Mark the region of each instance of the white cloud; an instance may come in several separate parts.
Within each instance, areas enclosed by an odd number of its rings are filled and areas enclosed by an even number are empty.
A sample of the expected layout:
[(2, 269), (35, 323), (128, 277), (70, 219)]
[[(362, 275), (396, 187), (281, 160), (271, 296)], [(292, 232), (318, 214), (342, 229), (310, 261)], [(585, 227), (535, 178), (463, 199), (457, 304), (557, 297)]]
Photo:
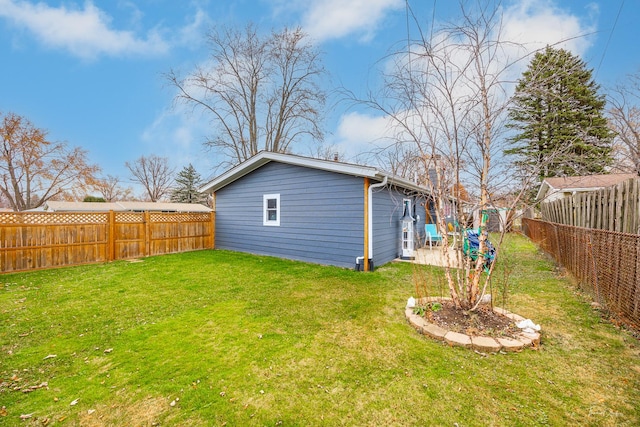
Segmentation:
[(213, 153), (206, 151), (202, 144), (206, 136), (211, 132), (210, 123), (206, 118), (184, 106), (178, 104), (173, 109), (165, 111), (158, 115), (154, 122), (145, 128), (140, 138), (145, 147), (144, 151), (154, 153), (163, 157), (168, 157), (171, 165), (179, 170), (191, 163), (204, 179), (208, 179), (216, 172), (220, 172), (215, 169), (220, 160)]
[(335, 146), (349, 157), (368, 151), (377, 146), (383, 146), (390, 144), (393, 133), (391, 120), (387, 117), (381, 116), (375, 116), (358, 112), (352, 112), (346, 114), (341, 117), (335, 137)]
[(303, 26), (306, 32), (318, 41), (344, 37), (348, 35), (357, 34), (363, 41), (371, 38), (380, 23), (388, 12), (401, 8), (405, 2), (401, 0), (315, 0), (308, 2), (308, 8), (303, 15)]
[(181, 45), (190, 46), (196, 45), (202, 42), (203, 36), (203, 28), (211, 24), (211, 19), (202, 9), (198, 9), (193, 17), (193, 20), (182, 28), (177, 32), (178, 36), (176, 42)]
[(520, 43), (530, 52), (541, 49), (548, 45), (566, 49), (582, 57), (592, 44), (591, 36), (595, 31), (595, 26), (582, 20), (578, 17), (565, 10), (559, 9), (552, 1), (538, 0), (523, 0), (504, 10), (504, 21), (503, 35), (504, 39)]
[[(520, 0), (504, 10), (502, 40), (516, 42), (501, 51), (502, 57), (496, 59), (496, 65), (511, 63), (520, 58), (508, 71), (507, 80), (514, 81), (521, 77), (531, 58), (530, 54), (549, 45), (564, 48), (582, 57), (593, 43), (589, 35), (595, 32), (594, 25), (565, 10), (558, 9), (554, 2), (545, 0)], [(390, 145), (393, 132), (392, 120), (388, 117), (364, 113), (347, 113), (340, 118), (334, 144), (349, 154), (368, 151)], [(448, 49), (449, 59), (461, 65), (468, 60), (466, 52), (454, 48)], [(443, 36), (436, 33), (434, 35), (433, 46), (444, 41)], [(468, 88), (462, 87), (458, 96), (465, 98)], [(387, 72), (392, 71), (394, 65), (391, 59), (387, 64)], [(589, 21), (594, 22), (593, 10), (590, 10)], [(509, 96), (514, 86), (510, 86), (505, 95)]]
[[(138, 54), (145, 55), (157, 55), (166, 53), (172, 47), (158, 28), (148, 31), (143, 38), (131, 31), (112, 29), (111, 17), (94, 5), (91, 1), (87, 1), (83, 7), (69, 7), (64, 5), (53, 7), (46, 4), (15, 0), (0, 0), (0, 17), (4, 17), (18, 27), (24, 28), (33, 34), (35, 38), (48, 47), (66, 50), (76, 56), (86, 59), (93, 59), (102, 55), (113, 56)], [(193, 23), (178, 31), (182, 39), (190, 38), (190, 34), (205, 21), (203, 14), (198, 11)], [(139, 19), (138, 15), (133, 19)]]

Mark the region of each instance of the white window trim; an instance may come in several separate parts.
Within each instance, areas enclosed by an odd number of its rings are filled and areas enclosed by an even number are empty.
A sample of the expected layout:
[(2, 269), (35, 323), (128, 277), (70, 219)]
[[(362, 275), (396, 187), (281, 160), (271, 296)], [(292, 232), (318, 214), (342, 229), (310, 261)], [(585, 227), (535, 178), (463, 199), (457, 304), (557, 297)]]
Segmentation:
[[(264, 194), (263, 197), (263, 226), (280, 226), (281, 207), (280, 202), (280, 194)], [(276, 220), (268, 220), (268, 200), (272, 199), (276, 199)]]

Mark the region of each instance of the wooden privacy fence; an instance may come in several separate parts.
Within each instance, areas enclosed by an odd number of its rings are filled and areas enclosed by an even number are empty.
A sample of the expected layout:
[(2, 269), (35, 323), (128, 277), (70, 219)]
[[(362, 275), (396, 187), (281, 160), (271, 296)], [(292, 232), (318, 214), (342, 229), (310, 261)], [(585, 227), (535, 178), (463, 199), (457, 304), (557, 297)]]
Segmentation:
[(215, 213), (110, 212), (19, 212), (0, 212), (0, 272), (7, 272), (47, 268), (134, 258), (138, 257), (214, 248), (215, 220)]
[(530, 219), (522, 219), (522, 232), (546, 252), (550, 254), (576, 278), (582, 290), (591, 294), (595, 300), (603, 305), (628, 325), (640, 331), (640, 235), (603, 230), (582, 228)]
[(550, 222), (589, 228), (594, 228), (627, 233), (640, 234), (640, 179), (630, 179), (617, 185), (595, 191), (580, 193), (550, 202), (544, 202), (540, 205), (543, 220)]

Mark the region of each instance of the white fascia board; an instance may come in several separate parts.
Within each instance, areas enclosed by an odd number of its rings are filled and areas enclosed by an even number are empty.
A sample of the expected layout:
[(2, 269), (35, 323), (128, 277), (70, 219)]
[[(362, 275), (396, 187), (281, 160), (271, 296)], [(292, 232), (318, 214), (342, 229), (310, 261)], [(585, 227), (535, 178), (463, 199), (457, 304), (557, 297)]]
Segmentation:
[(388, 183), (395, 186), (414, 191), (421, 193), (427, 193), (429, 192), (428, 188), (419, 185), (414, 182), (395, 176), (388, 174), (384, 173), (380, 175), (383, 177), (386, 176), (388, 177)]
[(607, 187), (603, 186), (599, 186), (597, 187), (581, 187), (567, 188), (563, 188), (561, 191), (565, 192), (580, 193), (584, 192), (597, 191)]
[(250, 159), (240, 164), (235, 166), (206, 184), (200, 187), (198, 191), (202, 193), (213, 193), (218, 189), (223, 187), (256, 169), (268, 162), (257, 156), (255, 156)]
[[(603, 186), (593, 187), (575, 187), (555, 188), (547, 184), (547, 188), (549, 189), (545, 194), (545, 196), (550, 195), (552, 190), (556, 190), (554, 194), (557, 193), (571, 193), (573, 194), (578, 193), (582, 193), (601, 190), (608, 187)], [(540, 193), (543, 187), (539, 190), (536, 201), (537, 199), (543, 202), (546, 200), (540, 200)]]
[(541, 199), (543, 195), (546, 197), (547, 194), (554, 188), (550, 186), (546, 180), (543, 180), (543, 181), (536, 195), (536, 201), (545, 201)]
[(364, 177), (375, 178), (378, 172), (375, 168), (359, 165), (326, 160), (316, 159), (291, 155), (276, 153), (265, 153), (270, 155), (270, 159), (284, 163), (300, 166), (328, 171), (350, 175)]
[(293, 165), (328, 171), (355, 176), (374, 178), (378, 177), (379, 173), (375, 168), (339, 162), (309, 158), (294, 155), (270, 152), (262, 152), (229, 170), (200, 188), (200, 192), (212, 193), (266, 164), (272, 161)]

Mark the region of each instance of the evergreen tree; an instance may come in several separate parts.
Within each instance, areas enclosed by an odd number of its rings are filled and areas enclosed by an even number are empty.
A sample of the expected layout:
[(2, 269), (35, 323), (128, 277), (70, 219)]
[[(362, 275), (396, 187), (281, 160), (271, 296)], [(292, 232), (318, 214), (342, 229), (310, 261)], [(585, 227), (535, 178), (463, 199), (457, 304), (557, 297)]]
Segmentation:
[(88, 195), (84, 197), (83, 202), (106, 202), (106, 200), (102, 197), (96, 196), (92, 196)]
[(188, 203), (198, 203), (206, 205), (206, 194), (198, 192), (198, 189), (201, 184), (201, 179), (200, 175), (190, 163), (189, 165), (179, 172), (175, 180), (177, 185), (172, 192), (171, 201), (173, 202)]
[(598, 94), (599, 87), (592, 78), (592, 72), (580, 58), (563, 49), (547, 47), (545, 51), (536, 53), (517, 85), (509, 115), (510, 121), (507, 126), (517, 131), (510, 141), (511, 147), (505, 153), (515, 155), (517, 166), (528, 175), (536, 173), (540, 182), (546, 177), (563, 176), (574, 176), (603, 173), (612, 162), (611, 151), (612, 136), (604, 116), (605, 98)]

